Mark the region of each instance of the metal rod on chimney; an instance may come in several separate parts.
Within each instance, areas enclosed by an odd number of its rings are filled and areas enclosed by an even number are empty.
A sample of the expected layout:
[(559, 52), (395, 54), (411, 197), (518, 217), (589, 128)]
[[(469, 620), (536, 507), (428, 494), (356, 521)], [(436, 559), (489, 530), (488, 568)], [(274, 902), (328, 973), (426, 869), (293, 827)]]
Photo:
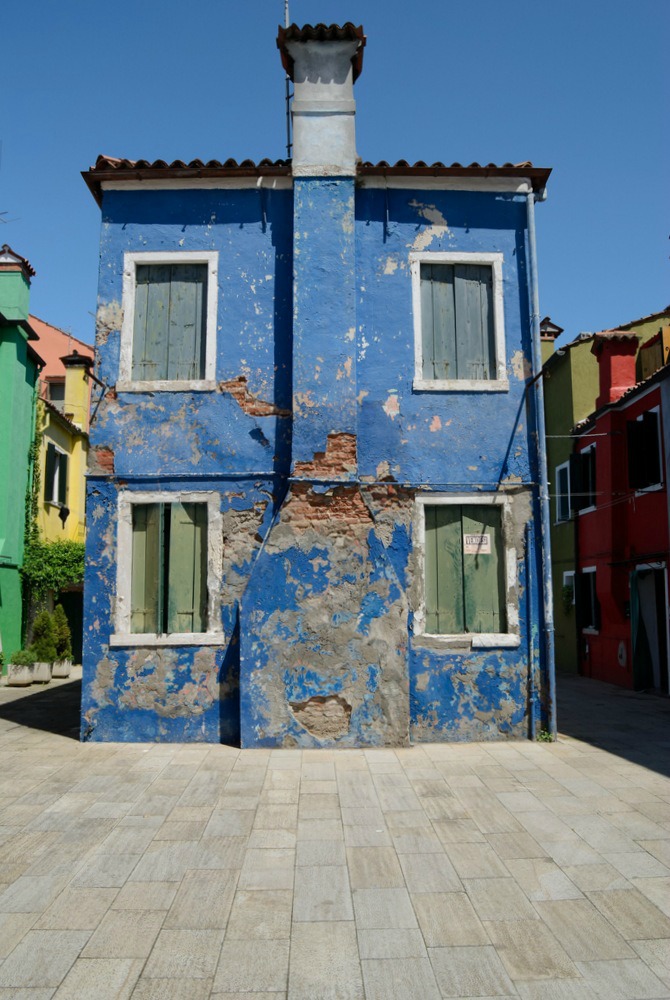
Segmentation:
[[(291, 159), (292, 148), (291, 135), (290, 102), (291, 97), (290, 90), (290, 79), (287, 72), (285, 80), (286, 108), (286, 131), (287, 141), (286, 145), (287, 153), (287, 159)], [(290, 23), (289, 6), (289, 0), (284, 0), (284, 11), (285, 27), (288, 28)]]

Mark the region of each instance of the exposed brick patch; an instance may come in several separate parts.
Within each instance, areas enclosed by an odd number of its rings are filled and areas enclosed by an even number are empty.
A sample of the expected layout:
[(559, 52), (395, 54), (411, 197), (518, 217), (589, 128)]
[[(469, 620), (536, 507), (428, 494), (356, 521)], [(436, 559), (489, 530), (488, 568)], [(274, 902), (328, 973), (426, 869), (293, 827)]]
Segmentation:
[(327, 739), (332, 739), (343, 736), (348, 733), (352, 708), (346, 700), (339, 696), (315, 696), (304, 702), (299, 703), (295, 702), (289, 704), (297, 721), (312, 734), (318, 738)]
[(291, 410), (279, 408), (274, 404), (259, 400), (250, 393), (247, 388), (247, 377), (243, 375), (219, 383), (219, 390), (231, 395), (246, 414), (253, 416), (275, 416), (286, 417), (291, 416)]
[(296, 462), (294, 472), (295, 477), (319, 477), (338, 476), (356, 471), (357, 457), (357, 440), (355, 435), (342, 432), (328, 434), (326, 452), (316, 452), (312, 462)]
[(293, 484), (289, 500), (282, 509), (282, 522), (298, 529), (306, 529), (318, 522), (334, 521), (345, 524), (369, 525), (373, 522), (370, 513), (357, 487), (336, 487), (327, 494), (314, 492), (309, 484)]
[(94, 447), (89, 451), (88, 460), (88, 471), (94, 474), (110, 475), (114, 474), (115, 468), (114, 467), (115, 457), (114, 453), (111, 449), (103, 447)]

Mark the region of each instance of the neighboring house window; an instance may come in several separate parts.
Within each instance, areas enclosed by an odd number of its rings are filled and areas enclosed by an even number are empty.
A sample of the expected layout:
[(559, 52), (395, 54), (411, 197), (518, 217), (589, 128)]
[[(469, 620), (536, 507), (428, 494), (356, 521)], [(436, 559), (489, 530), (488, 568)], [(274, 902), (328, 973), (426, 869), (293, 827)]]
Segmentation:
[(65, 381), (50, 381), (47, 383), (48, 397), (49, 401), (61, 412), (64, 412), (65, 394)]
[(563, 600), (563, 608), (566, 614), (575, 604), (575, 571), (563, 571), (563, 592), (562, 596)]
[(662, 480), (661, 465), (659, 415), (657, 409), (652, 409), (627, 423), (628, 479), (630, 488), (641, 490), (660, 485)]
[(121, 390), (151, 388), (157, 389), (208, 388), (213, 385), (215, 361), (217, 274), (216, 266), (218, 255), (214, 252), (190, 253), (127, 253), (124, 258), (124, 287), (123, 292), (124, 314), (121, 336), (120, 385)]
[(556, 467), (555, 474), (556, 500), (556, 522), (568, 521), (571, 516), (570, 475), (570, 463), (566, 462)]
[(590, 567), (582, 570), (576, 577), (577, 587), (576, 604), (577, 604), (579, 627), (586, 630), (598, 631), (600, 624), (600, 608), (596, 588), (596, 567)]
[(56, 448), (52, 443), (48, 443), (46, 452), (45, 471), (44, 498), (45, 502), (65, 506), (67, 501), (67, 481), (68, 455)]
[(465, 503), (449, 498), (437, 503), (421, 498), (420, 503), (423, 511), (424, 565), (424, 598), (419, 631), (435, 636), (469, 636), (474, 644), (507, 645), (518, 644), (518, 615), (515, 606), (510, 607), (508, 596), (515, 571), (516, 559), (505, 544), (503, 524), (503, 503), (496, 499), (485, 503)]
[(133, 494), (124, 491), (119, 500), (119, 514), (116, 633), (112, 638), (112, 644), (178, 644), (190, 641), (211, 641), (221, 638), (220, 603), (215, 592), (222, 573), (222, 549), (220, 503), (218, 494)]
[(596, 507), (596, 445), (592, 444), (582, 451), (576, 453), (571, 456), (569, 473), (570, 479), (571, 498), (572, 510), (579, 512)]
[(415, 331), (415, 374), (414, 387), (418, 389), (462, 389), (499, 390), (508, 388), (505, 365), (502, 287), (502, 254), (437, 253), (410, 253)]

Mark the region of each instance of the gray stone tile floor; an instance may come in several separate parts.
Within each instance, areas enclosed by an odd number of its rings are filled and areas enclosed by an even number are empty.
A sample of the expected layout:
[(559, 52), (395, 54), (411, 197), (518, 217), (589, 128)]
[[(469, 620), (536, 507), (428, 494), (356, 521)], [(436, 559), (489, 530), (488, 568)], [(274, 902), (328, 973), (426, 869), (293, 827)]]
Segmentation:
[(670, 700), (655, 695), (631, 693), (571, 675), (558, 677), (559, 737), (556, 743), (504, 742), (418, 745), (408, 749), (243, 751), (225, 746), (157, 744), (79, 744), (77, 737), (79, 685), (75, 679), (27, 690), (0, 688), (0, 999), (260, 1000), (370, 1000), (517, 997), (523, 1000), (638, 1000), (670, 998)]

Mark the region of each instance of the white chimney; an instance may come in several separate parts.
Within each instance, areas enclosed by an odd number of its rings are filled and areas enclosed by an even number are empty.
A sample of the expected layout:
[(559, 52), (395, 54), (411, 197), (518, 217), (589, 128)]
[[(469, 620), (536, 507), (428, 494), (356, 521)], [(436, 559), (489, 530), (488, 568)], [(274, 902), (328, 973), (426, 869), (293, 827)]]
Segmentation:
[(294, 97), (292, 106), (293, 136), (292, 168), (294, 176), (355, 176), (356, 167), (354, 83), (361, 71), (363, 50), (366, 41), (362, 28), (347, 22), (344, 26), (330, 25), (280, 28), (277, 43), (282, 55), (282, 62), (294, 85)]

